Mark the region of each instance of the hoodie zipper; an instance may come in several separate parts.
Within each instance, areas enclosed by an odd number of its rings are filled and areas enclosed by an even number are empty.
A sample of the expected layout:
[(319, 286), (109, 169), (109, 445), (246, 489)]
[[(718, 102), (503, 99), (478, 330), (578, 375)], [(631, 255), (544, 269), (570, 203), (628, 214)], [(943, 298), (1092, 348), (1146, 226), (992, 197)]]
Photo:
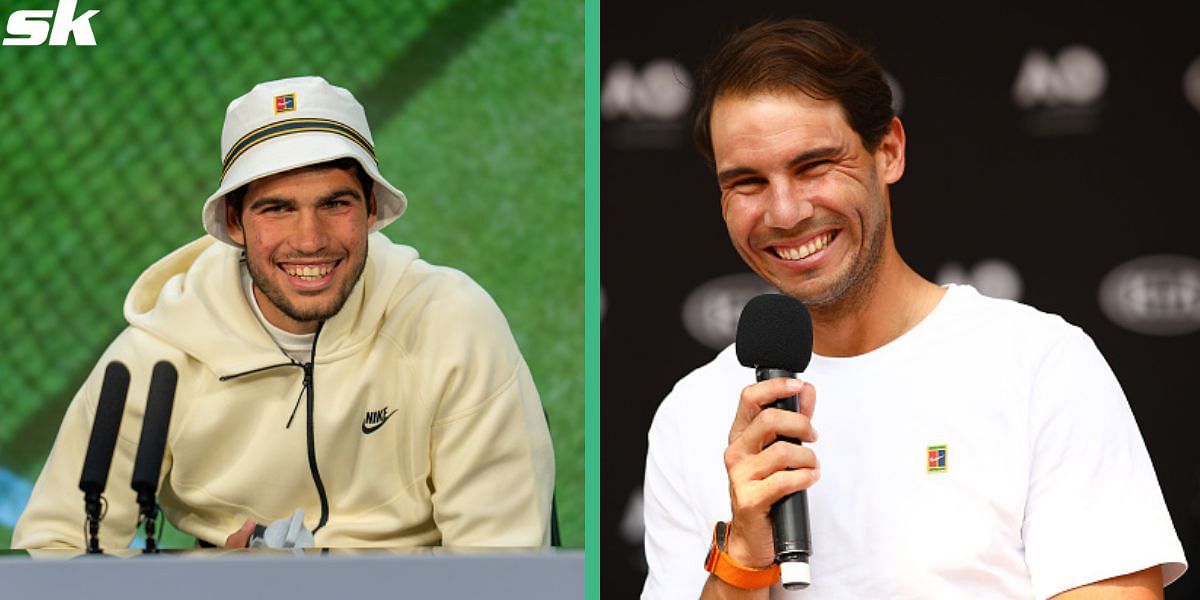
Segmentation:
[(320, 475), (315, 451), (314, 418), (315, 395), (314, 388), (314, 370), (317, 354), (317, 343), (324, 321), (320, 321), (314, 334), (312, 350), (309, 363), (303, 365), (304, 371), (304, 386), (307, 392), (307, 452), (310, 471), (318, 493), (321, 507), (321, 516), (319, 522), (312, 532), (315, 535), (327, 523), (329, 511), (328, 498)]
[[(295, 361), (270, 365), (235, 374), (220, 376), (217, 380), (224, 382), (245, 376), (283, 367), (301, 367), (304, 374), (301, 396), (307, 396), (307, 422), (306, 435), (307, 457), (311, 475), (318, 493), (321, 509), (321, 515), (318, 524), (312, 531), (314, 535), (327, 523), (329, 511), (328, 498), (319, 471), (315, 450), (314, 417), (315, 398), (314, 387), (314, 370), (316, 359), (317, 342), (325, 321), (320, 321), (314, 334), (309, 363), (302, 363)], [(294, 408), (285, 428), (289, 429), (299, 404), (299, 395)]]

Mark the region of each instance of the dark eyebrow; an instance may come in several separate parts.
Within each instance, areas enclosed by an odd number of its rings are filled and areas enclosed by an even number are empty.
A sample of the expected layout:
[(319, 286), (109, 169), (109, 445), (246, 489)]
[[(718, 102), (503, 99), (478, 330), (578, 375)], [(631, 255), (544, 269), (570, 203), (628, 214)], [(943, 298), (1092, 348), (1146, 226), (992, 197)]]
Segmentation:
[[(788, 161), (788, 167), (793, 168), (799, 165), (818, 159), (827, 159), (841, 154), (841, 148), (833, 146), (826, 146), (813, 149), (805, 152), (794, 157)], [(726, 184), (731, 180), (747, 175), (756, 174), (758, 170), (748, 167), (735, 167), (718, 172), (717, 176), (718, 182), (722, 186)]]
[(788, 164), (789, 168), (793, 168), (802, 164), (818, 159), (829, 159), (841, 153), (841, 148), (832, 146), (826, 146), (813, 149), (803, 153), (791, 159)]
[(758, 172), (755, 169), (747, 167), (735, 167), (726, 170), (720, 171), (717, 176), (719, 186), (723, 187), (730, 181), (743, 176), (755, 174)]
[(255, 210), (267, 206), (286, 206), (294, 203), (294, 199), (274, 196), (264, 196), (253, 200), (246, 208), (246, 210)]
[(363, 200), (362, 195), (357, 191), (351, 188), (340, 188), (318, 199), (318, 203), (323, 203), (345, 196), (350, 196), (358, 200)]
[[(295, 199), (289, 197), (269, 196), (266, 196), (255, 199), (247, 208), (248, 210), (261, 208), (265, 206), (289, 206), (295, 204)], [(357, 191), (351, 188), (342, 188), (333, 191), (317, 199), (317, 203), (322, 204), (344, 196), (349, 196), (358, 200), (362, 201), (362, 195)]]

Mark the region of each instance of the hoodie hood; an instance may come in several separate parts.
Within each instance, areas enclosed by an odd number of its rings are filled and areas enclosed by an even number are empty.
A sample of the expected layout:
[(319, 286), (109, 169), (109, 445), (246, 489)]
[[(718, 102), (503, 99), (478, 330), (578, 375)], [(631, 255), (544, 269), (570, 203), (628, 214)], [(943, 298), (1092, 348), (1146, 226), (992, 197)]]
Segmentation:
[[(253, 312), (241, 288), (241, 250), (222, 243), (207, 235), (174, 251), (151, 266), (136, 280), (125, 300), (124, 313), (130, 325), (164, 340), (207, 366), (218, 376), (232, 375), (279, 362), (285, 357)], [(319, 339), (318, 364), (335, 361), (371, 341), (387, 311), (402, 295), (399, 276), (418, 256), (413, 248), (392, 244), (381, 232), (369, 235), (367, 264), (341, 311), (326, 322)]]

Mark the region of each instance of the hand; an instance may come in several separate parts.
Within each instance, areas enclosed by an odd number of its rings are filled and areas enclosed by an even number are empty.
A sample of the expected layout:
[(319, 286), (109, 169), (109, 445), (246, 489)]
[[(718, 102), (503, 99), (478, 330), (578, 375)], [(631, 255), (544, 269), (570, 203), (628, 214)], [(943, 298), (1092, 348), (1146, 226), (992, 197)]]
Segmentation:
[(228, 536), (224, 544), (224, 548), (247, 548), (250, 538), (254, 531), (256, 524), (253, 519), (247, 519), (240, 529)]
[[(771, 505), (788, 494), (809, 488), (820, 477), (819, 462), (810, 448), (787, 442), (772, 443), (778, 438), (787, 437), (814, 443), (818, 436), (810, 424), (817, 397), (813, 385), (790, 378), (776, 378), (754, 384), (743, 389), (724, 457), (728, 474), (733, 521), (727, 551), (735, 560), (748, 567), (765, 568), (774, 562), (772, 527), (769, 515)], [(776, 401), (798, 393), (800, 402), (800, 413), (764, 407)]]

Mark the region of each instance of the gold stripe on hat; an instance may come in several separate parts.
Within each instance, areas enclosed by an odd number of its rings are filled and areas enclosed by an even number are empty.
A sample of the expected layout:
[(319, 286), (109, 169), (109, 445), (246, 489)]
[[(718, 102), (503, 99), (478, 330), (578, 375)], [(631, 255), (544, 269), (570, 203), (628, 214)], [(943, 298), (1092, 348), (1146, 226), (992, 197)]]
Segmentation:
[(224, 160), (221, 177), (224, 178), (234, 162), (249, 149), (262, 142), (289, 134), (309, 132), (320, 132), (340, 135), (358, 144), (378, 163), (377, 157), (370, 142), (350, 126), (335, 120), (310, 118), (297, 118), (273, 122), (249, 132), (233, 144)]

